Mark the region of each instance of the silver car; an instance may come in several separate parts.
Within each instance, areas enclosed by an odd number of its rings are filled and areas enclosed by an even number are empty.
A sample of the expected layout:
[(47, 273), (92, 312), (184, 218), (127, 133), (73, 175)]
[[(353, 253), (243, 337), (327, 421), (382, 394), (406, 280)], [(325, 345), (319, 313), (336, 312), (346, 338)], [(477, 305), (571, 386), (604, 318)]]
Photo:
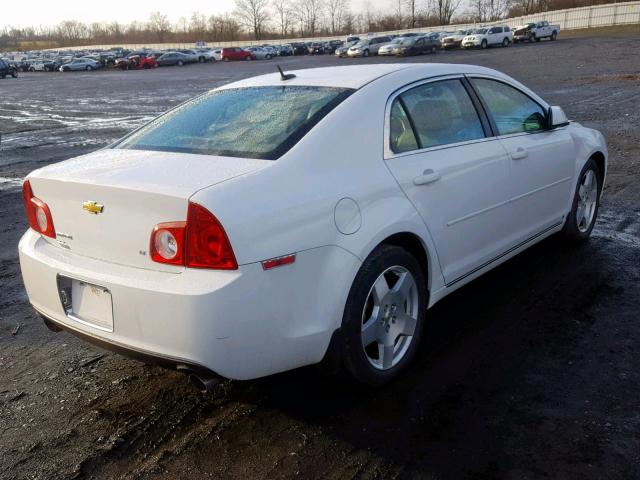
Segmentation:
[(244, 49), (254, 54), (256, 59), (259, 60), (269, 60), (273, 57), (273, 53), (269, 50), (265, 48), (261, 47), (249, 47)]
[(91, 71), (97, 69), (101, 67), (100, 63), (95, 60), (88, 58), (76, 58), (63, 64), (59, 67), (59, 72), (76, 71)]
[(368, 39), (362, 40), (353, 46), (349, 48), (347, 53), (349, 57), (367, 57), (371, 55), (377, 55), (379, 50), (382, 46), (392, 42), (391, 37), (387, 36), (381, 36)]
[(381, 46), (378, 51), (378, 56), (389, 56), (394, 55), (393, 50), (402, 43), (403, 40), (408, 39), (413, 37), (422, 36), (422, 34), (416, 33), (409, 33), (393, 38), (391, 42)]
[(340, 57), (340, 58), (348, 56), (348, 52), (349, 48), (353, 46), (359, 42), (359, 40), (354, 40), (343, 43), (343, 45), (335, 49), (334, 54), (336, 56)]

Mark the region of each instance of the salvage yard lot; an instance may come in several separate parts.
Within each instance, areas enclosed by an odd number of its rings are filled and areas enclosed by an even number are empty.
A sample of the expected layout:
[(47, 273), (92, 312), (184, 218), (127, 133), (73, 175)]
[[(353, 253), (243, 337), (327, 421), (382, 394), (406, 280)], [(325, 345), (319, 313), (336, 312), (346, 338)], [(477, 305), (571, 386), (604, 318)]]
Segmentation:
[[(272, 61), (206, 64), (150, 71), (22, 74), (20, 78), (0, 80), (0, 370), (0, 478), (336, 478), (593, 478), (624, 479), (640, 477), (640, 86), (640, 36), (637, 29), (617, 32), (588, 32), (571, 38), (479, 51), (456, 51), (398, 60), (392, 58), (340, 59), (329, 56), (284, 58)], [(68, 334), (49, 332), (29, 306), (20, 275), (16, 244), (26, 228), (20, 190), (21, 178), (33, 169), (100, 148), (163, 111), (206, 90), (237, 79), (274, 71), (278, 62), (285, 69), (395, 61), (473, 63), (501, 70), (531, 87), (550, 103), (562, 105), (570, 118), (602, 131), (609, 142), (610, 168), (600, 216), (590, 243), (577, 247), (550, 238), (448, 297), (429, 312), (426, 339), (415, 362), (399, 380), (379, 390), (364, 389), (307, 368), (256, 381), (224, 383), (210, 396), (193, 391), (184, 376), (97, 350)]]

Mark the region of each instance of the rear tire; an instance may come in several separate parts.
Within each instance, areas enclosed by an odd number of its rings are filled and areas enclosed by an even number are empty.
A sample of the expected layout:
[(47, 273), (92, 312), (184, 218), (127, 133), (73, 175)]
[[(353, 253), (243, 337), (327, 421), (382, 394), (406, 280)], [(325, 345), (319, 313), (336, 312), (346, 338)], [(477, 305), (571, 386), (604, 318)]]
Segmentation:
[(593, 159), (589, 159), (583, 168), (579, 176), (575, 191), (571, 210), (566, 219), (562, 234), (569, 239), (576, 241), (584, 241), (588, 239), (596, 222), (599, 209), (600, 197), (602, 189), (602, 173)]
[(557, 37), (557, 32), (555, 31), (553, 31), (551, 37), (551, 41), (555, 41)]
[(183, 61), (181, 60), (180, 59), (177, 63), (178, 64), (176, 65), (180, 67), (184, 65)]
[(503, 43), (502, 41), (502, 46), (506, 48), (507, 46), (508, 48), (510, 43), (508, 38), (504, 38)]
[(363, 53), (363, 57), (369, 57), (370, 53), (369, 50), (364, 50)]
[(418, 348), (423, 327), (427, 303), (426, 281), (419, 262), (405, 250), (399, 247), (390, 245), (381, 245), (369, 255), (358, 272), (349, 293), (344, 313), (341, 331), (341, 351), (345, 368), (353, 378), (362, 383), (373, 386), (383, 385), (393, 379), (411, 362)]

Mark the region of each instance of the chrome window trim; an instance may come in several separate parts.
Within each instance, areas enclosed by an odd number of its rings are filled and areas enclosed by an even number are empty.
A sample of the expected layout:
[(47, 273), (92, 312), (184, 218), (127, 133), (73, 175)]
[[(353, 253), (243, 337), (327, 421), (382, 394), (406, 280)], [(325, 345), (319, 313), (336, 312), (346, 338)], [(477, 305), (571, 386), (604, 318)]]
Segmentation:
[[(425, 79), (421, 79), (410, 83), (396, 90), (388, 97), (385, 108), (384, 128), (383, 129), (384, 140), (383, 155), (384, 160), (390, 160), (399, 157), (403, 157), (411, 155), (457, 147), (469, 144), (478, 143), (494, 140), (497, 137), (488, 137), (460, 142), (447, 144), (419, 149), (398, 153), (393, 152), (390, 146), (390, 118), (392, 105), (396, 98), (405, 92), (414, 88), (425, 84), (448, 80), (457, 79), (462, 80), (467, 76), (463, 73), (455, 74), (436, 76)], [(482, 125), (480, 117), (478, 119)], [(473, 101), (470, 96), (470, 101)]]

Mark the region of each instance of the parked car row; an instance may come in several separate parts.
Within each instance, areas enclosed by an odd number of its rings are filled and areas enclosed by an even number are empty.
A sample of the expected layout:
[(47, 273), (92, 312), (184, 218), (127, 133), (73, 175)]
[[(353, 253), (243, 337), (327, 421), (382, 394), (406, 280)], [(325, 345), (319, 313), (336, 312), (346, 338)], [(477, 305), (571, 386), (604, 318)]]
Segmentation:
[(371, 55), (390, 56), (403, 56), (418, 55), (426, 53), (434, 53), (439, 49), (446, 50), (456, 48), (479, 48), (483, 49), (493, 46), (507, 47), (512, 43), (516, 43), (520, 41), (539, 41), (545, 37), (555, 41), (560, 31), (560, 26), (543, 21), (513, 28), (506, 25), (501, 25), (468, 29), (462, 29), (451, 32), (434, 32), (422, 33), (414, 32), (403, 34), (398, 36), (388, 35), (364, 38), (353, 37), (334, 50), (334, 54), (338, 57), (367, 57)]
[(15, 54), (13, 60), (7, 59), (0, 68), (2, 79), (8, 75), (17, 76), (19, 71), (58, 71), (62, 72), (95, 70), (101, 68), (114, 67), (122, 70), (147, 69), (168, 66), (183, 66), (191, 63), (266, 60), (284, 56), (333, 54), (338, 57), (368, 57), (372, 55), (389, 56), (407, 56), (434, 53), (439, 49), (446, 50), (457, 48), (477, 48), (484, 49), (494, 46), (508, 47), (511, 43), (539, 41), (546, 38), (555, 41), (560, 32), (560, 26), (546, 21), (530, 23), (512, 28), (506, 25), (497, 25), (452, 31), (412, 32), (399, 35), (349, 36), (344, 41), (337, 39), (328, 41), (294, 42), (289, 44), (273, 45), (266, 44), (248, 47), (203, 48), (166, 50), (141, 49), (133, 51), (120, 48), (115, 48), (105, 51), (86, 51), (30, 52), (23, 54)]

